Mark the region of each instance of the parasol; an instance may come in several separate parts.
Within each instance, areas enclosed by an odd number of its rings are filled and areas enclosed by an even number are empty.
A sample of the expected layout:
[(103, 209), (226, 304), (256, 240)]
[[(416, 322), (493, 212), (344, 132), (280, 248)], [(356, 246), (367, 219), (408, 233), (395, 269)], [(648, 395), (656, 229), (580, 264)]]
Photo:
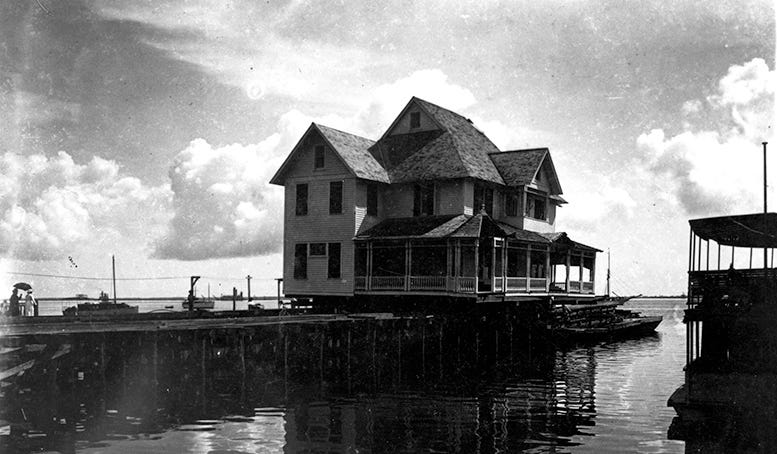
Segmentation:
[(14, 288), (24, 290), (31, 290), (32, 288), (33, 287), (29, 284), (24, 282), (19, 282), (13, 285)]

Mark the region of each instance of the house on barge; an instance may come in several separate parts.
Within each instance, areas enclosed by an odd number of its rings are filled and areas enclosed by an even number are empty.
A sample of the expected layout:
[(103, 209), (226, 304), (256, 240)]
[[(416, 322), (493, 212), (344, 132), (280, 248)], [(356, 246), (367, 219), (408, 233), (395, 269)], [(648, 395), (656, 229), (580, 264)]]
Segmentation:
[(411, 302), (423, 296), (423, 302), (449, 302), (552, 301), (593, 300), (596, 249), (573, 241), (564, 233), (554, 231), (557, 209), (566, 202), (548, 148), (500, 151), (469, 119), (414, 96), (380, 138), (375, 141), (312, 123), (270, 182), (285, 187), (284, 226), (284, 293), (289, 297), (310, 298), (314, 305), (370, 304)]

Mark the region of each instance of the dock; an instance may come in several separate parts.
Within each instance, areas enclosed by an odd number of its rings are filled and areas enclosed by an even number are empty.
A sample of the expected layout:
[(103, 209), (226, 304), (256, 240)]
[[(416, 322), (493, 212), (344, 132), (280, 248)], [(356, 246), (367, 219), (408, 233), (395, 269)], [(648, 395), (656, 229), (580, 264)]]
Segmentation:
[[(65, 317), (59, 316), (7, 319), (0, 322), (0, 336), (59, 335), (118, 332), (156, 332), (190, 330), (239, 328), (273, 325), (328, 323), (342, 321), (354, 320), (367, 317), (367, 315), (319, 314), (263, 315), (253, 315), (243, 311), (241, 312), (225, 312), (201, 314), (201, 316), (191, 316), (185, 313), (145, 314), (119, 317), (97, 316)], [(391, 314), (370, 314), (370, 318), (391, 318)]]

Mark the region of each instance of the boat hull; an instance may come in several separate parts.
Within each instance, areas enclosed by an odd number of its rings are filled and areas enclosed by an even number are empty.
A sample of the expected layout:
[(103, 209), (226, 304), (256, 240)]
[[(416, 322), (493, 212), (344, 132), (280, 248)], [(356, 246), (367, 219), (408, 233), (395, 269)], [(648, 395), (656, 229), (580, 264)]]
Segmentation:
[(646, 335), (654, 332), (663, 319), (661, 316), (645, 316), (641, 317), (627, 318), (619, 322), (607, 323), (600, 326), (591, 326), (569, 327), (563, 326), (555, 329), (555, 333), (560, 337), (564, 339), (575, 340), (594, 340), (618, 337), (628, 337), (633, 336)]

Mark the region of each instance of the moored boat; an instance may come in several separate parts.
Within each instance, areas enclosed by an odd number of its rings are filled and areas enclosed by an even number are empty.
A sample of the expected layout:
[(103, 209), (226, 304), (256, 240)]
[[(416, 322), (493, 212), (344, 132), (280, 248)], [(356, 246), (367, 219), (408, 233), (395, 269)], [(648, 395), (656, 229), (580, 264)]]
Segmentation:
[[(199, 298), (195, 298), (193, 302), (193, 308), (196, 310), (209, 310), (214, 309), (215, 305), (215, 301), (212, 299)], [(184, 300), (182, 303), (182, 309), (189, 309), (189, 300)]]
[(688, 297), (684, 320), (686, 327), (686, 352), (685, 383), (673, 393), (667, 403), (678, 413), (669, 430), (669, 438), (686, 441), (686, 446), (695, 450), (712, 440), (725, 451), (742, 452), (756, 446), (755, 452), (777, 452), (777, 433), (773, 430), (777, 420), (777, 332), (777, 272), (774, 267), (772, 255), (777, 245), (777, 213), (759, 213), (690, 220)]

